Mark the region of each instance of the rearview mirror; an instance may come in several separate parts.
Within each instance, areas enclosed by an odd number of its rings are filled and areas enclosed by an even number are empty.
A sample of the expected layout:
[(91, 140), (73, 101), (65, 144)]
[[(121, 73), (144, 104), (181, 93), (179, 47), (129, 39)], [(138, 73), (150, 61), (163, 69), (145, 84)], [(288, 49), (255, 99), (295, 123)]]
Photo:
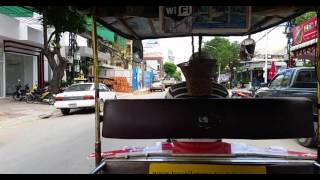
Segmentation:
[(253, 39), (249, 38), (246, 39), (241, 42), (240, 51), (240, 60), (243, 61), (248, 61), (252, 59), (254, 54), (255, 48), (256, 43), (255, 42)]

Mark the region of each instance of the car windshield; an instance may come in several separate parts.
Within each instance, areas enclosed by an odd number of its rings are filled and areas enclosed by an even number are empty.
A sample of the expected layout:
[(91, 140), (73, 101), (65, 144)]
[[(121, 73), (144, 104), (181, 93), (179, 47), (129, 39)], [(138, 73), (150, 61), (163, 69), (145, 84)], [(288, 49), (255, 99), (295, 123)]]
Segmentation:
[(65, 92), (78, 91), (89, 91), (91, 89), (92, 85), (93, 84), (75, 84), (77, 85), (72, 85), (65, 90)]

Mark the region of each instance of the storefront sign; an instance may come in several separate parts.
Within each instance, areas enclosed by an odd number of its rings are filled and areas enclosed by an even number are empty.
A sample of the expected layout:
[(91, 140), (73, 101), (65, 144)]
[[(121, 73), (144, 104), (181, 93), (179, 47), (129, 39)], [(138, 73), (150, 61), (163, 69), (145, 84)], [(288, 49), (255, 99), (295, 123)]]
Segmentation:
[(160, 6), (160, 20), (163, 31), (167, 33), (209, 33), (213, 31), (211, 30), (216, 30), (220, 31), (228, 29), (229, 32), (233, 30), (236, 32), (243, 31), (247, 30), (250, 26), (250, 18), (251, 8), (248, 6)]
[(294, 45), (297, 45), (317, 38), (317, 20), (316, 16), (312, 18), (298, 26), (297, 26), (292, 29), (293, 41)]

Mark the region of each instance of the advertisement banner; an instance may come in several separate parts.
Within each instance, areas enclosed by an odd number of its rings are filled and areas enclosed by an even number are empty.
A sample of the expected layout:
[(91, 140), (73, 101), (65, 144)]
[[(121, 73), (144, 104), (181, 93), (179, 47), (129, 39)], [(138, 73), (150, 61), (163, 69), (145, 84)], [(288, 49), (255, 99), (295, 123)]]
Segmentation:
[(306, 42), (313, 39), (317, 38), (317, 20), (316, 16), (312, 18), (311, 18), (305, 22), (297, 26), (292, 29), (293, 40), (293, 44), (296, 45)]
[(247, 30), (250, 26), (250, 22), (251, 8), (248, 6), (160, 6), (160, 19), (161, 25), (163, 32), (170, 33), (210, 33), (214, 30), (219, 31), (223, 31), (227, 29), (230, 31), (234, 30), (236, 32), (243, 31)]

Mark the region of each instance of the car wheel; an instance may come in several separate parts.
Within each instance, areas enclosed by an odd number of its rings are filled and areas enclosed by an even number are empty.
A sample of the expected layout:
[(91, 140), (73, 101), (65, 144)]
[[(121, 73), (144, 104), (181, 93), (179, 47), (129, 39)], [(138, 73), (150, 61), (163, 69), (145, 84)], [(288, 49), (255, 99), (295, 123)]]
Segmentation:
[(55, 97), (51, 94), (49, 97), (48, 103), (50, 104), (48, 105), (54, 105), (55, 101)]
[(298, 143), (303, 146), (306, 147), (316, 147), (317, 144), (318, 134), (319, 133), (317, 129), (318, 125), (317, 127), (317, 123), (314, 123), (314, 132), (315, 132), (313, 137), (311, 138), (301, 138), (297, 139)]
[(61, 113), (64, 115), (68, 115), (70, 113), (70, 109), (61, 109)]

